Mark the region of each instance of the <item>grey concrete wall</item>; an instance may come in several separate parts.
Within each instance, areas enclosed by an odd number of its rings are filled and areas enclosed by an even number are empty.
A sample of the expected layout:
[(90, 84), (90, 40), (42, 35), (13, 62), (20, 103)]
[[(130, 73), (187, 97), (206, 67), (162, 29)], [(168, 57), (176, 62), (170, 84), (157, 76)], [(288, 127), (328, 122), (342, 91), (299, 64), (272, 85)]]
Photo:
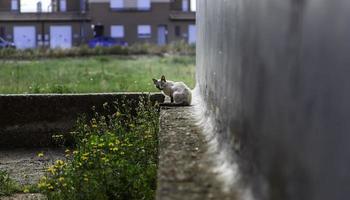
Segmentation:
[[(197, 5), (198, 42), (197, 47), (197, 76), (198, 86), (208, 108), (216, 116), (221, 150), (228, 146), (228, 151), (232, 156), (236, 151), (247, 165), (243, 165), (242, 169), (248, 174), (252, 175), (250, 179), (253, 184), (257, 199), (296, 200), (341, 200), (348, 199), (350, 195), (350, 47), (350, 1), (344, 0), (198, 0)], [(264, 189), (258, 177), (263, 177), (269, 186)]]
[[(0, 95), (0, 148), (31, 147), (45, 147), (53, 144), (52, 135), (57, 134), (65, 134), (69, 133), (75, 124), (78, 117), (83, 115), (92, 116), (93, 112), (92, 107), (94, 106), (96, 112), (103, 113), (107, 113), (103, 106), (104, 103), (108, 103), (112, 109), (115, 102), (130, 102), (132, 106), (136, 106), (141, 97), (148, 98), (148, 94), (134, 93), (111, 93), (109, 94), (81, 94), (49, 95)], [(159, 93), (154, 93), (149, 96), (152, 102), (164, 102), (164, 96)]]

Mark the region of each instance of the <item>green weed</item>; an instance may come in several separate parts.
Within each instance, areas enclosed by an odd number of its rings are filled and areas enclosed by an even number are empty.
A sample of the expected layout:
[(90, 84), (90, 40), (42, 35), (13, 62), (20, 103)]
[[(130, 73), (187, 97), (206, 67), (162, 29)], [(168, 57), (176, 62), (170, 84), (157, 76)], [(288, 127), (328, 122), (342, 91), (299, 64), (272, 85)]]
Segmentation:
[(17, 192), (21, 191), (21, 187), (14, 181), (10, 178), (8, 173), (6, 171), (0, 170), (0, 197), (3, 196), (7, 196)]
[(95, 200), (114, 199), (127, 200), (154, 199), (156, 187), (157, 154), (158, 112), (158, 108), (153, 106), (147, 101), (140, 101), (138, 107), (134, 108), (130, 102), (119, 102), (116, 106), (104, 104), (104, 107), (114, 113), (107, 115), (96, 114), (90, 121), (80, 117), (72, 134), (75, 145), (73, 149), (66, 149), (66, 160), (57, 160), (54, 165), (50, 166), (47, 170), (47, 175), (42, 178), (38, 184), (38, 188), (51, 199)]

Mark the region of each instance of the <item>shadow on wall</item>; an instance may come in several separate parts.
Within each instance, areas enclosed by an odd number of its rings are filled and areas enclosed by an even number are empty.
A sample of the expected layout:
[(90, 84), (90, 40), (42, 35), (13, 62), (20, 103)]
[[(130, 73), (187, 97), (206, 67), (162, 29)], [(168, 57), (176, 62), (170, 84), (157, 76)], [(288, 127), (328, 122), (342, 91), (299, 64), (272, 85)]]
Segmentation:
[(197, 6), (198, 41), (197, 46), (197, 80), (201, 95), (209, 111), (215, 116), (218, 133), (217, 139), (220, 147), (230, 146), (230, 148), (220, 148), (229, 155), (239, 154), (245, 164), (242, 169), (250, 178), (257, 199), (281, 199), (312, 200), (345, 199), (350, 195), (349, 184), (350, 148), (349, 144), (350, 118), (350, 81), (349, 77), (350, 27), (347, 22), (350, 17), (350, 1), (344, 0), (327, 1), (295, 0), (282, 1), (274, 0), (230, 1), (220, 0), (216, 1), (200, 0)]

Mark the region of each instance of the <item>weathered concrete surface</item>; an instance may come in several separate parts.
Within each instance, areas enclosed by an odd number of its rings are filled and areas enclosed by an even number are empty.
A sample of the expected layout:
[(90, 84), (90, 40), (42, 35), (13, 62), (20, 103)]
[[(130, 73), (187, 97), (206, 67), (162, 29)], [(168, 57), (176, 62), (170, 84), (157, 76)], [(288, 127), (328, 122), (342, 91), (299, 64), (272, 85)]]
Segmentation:
[(36, 193), (34, 194), (15, 194), (9, 197), (4, 197), (0, 198), (0, 200), (46, 200), (47, 198), (47, 197), (41, 194), (36, 194)]
[[(58, 159), (65, 160), (65, 155), (63, 149), (14, 149), (10, 150), (0, 150), (0, 169), (8, 172), (11, 178), (21, 185), (27, 185), (36, 184), (39, 180), (44, 174), (46, 169), (51, 165)], [(38, 153), (43, 153), (44, 157), (38, 157)]]
[[(3, 170), (9, 173), (11, 179), (15, 181), (21, 185), (30, 185), (37, 184), (40, 179), (46, 172), (47, 167), (53, 164), (57, 159), (65, 160), (64, 149), (18, 149), (4, 150), (0, 150), (0, 170)], [(14, 194), (8, 197), (0, 197), (1, 200), (43, 200), (47, 199), (44, 195), (40, 194)], [(43, 153), (42, 157), (37, 156), (39, 153)]]
[(248, 174), (252, 174), (252, 181), (257, 199), (290, 200), (342, 200), (350, 198), (350, 133), (350, 58), (349, 54), (350, 50), (350, 0), (198, 0), (197, 5), (197, 80), (201, 95), (210, 114), (214, 116), (220, 148), (222, 152), (226, 152), (227, 160), (234, 156), (235, 149), (247, 163), (243, 168)]
[(226, 193), (222, 191), (222, 185), (216, 179), (216, 175), (212, 170), (212, 164), (206, 156), (207, 148), (207, 144), (204, 138), (200, 133), (195, 124), (195, 120), (192, 116), (192, 107), (178, 107), (174, 108), (162, 107), (160, 113), (159, 151), (159, 158), (158, 179), (156, 200), (204, 200), (208, 199), (227, 200), (236, 200), (234, 192)]
[[(0, 95), (0, 148), (29, 147), (46, 147), (52, 145), (53, 141), (51, 135), (58, 134), (68, 133), (74, 125), (78, 117), (83, 114), (90, 116), (93, 112), (91, 107), (95, 106), (97, 112), (104, 112), (103, 108), (103, 104), (107, 102), (110, 106), (116, 101), (120, 101), (124, 99), (132, 103), (138, 102), (141, 97), (148, 98), (148, 94), (136, 93), (112, 93), (108, 94), (69, 94), (31, 95)], [(159, 93), (152, 93), (149, 97), (152, 102), (164, 102), (164, 96)]]

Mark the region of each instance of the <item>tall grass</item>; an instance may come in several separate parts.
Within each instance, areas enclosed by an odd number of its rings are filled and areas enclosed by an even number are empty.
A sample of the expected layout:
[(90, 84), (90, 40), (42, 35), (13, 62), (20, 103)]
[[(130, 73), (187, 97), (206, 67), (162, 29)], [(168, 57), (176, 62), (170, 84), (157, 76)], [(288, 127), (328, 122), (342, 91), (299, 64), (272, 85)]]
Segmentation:
[(164, 74), (168, 79), (172, 80), (183, 81), (191, 87), (194, 87), (195, 59), (193, 56), (166, 56), (162, 57), (156, 56), (95, 56), (91, 57), (50, 59), (24, 60), (20, 61), (16, 60), (0, 60), (0, 93), (5, 94), (12, 93), (77, 93), (100, 92), (119, 92), (123, 91), (136, 92), (150, 92), (157, 91), (153, 85), (151, 78), (158, 78)]

